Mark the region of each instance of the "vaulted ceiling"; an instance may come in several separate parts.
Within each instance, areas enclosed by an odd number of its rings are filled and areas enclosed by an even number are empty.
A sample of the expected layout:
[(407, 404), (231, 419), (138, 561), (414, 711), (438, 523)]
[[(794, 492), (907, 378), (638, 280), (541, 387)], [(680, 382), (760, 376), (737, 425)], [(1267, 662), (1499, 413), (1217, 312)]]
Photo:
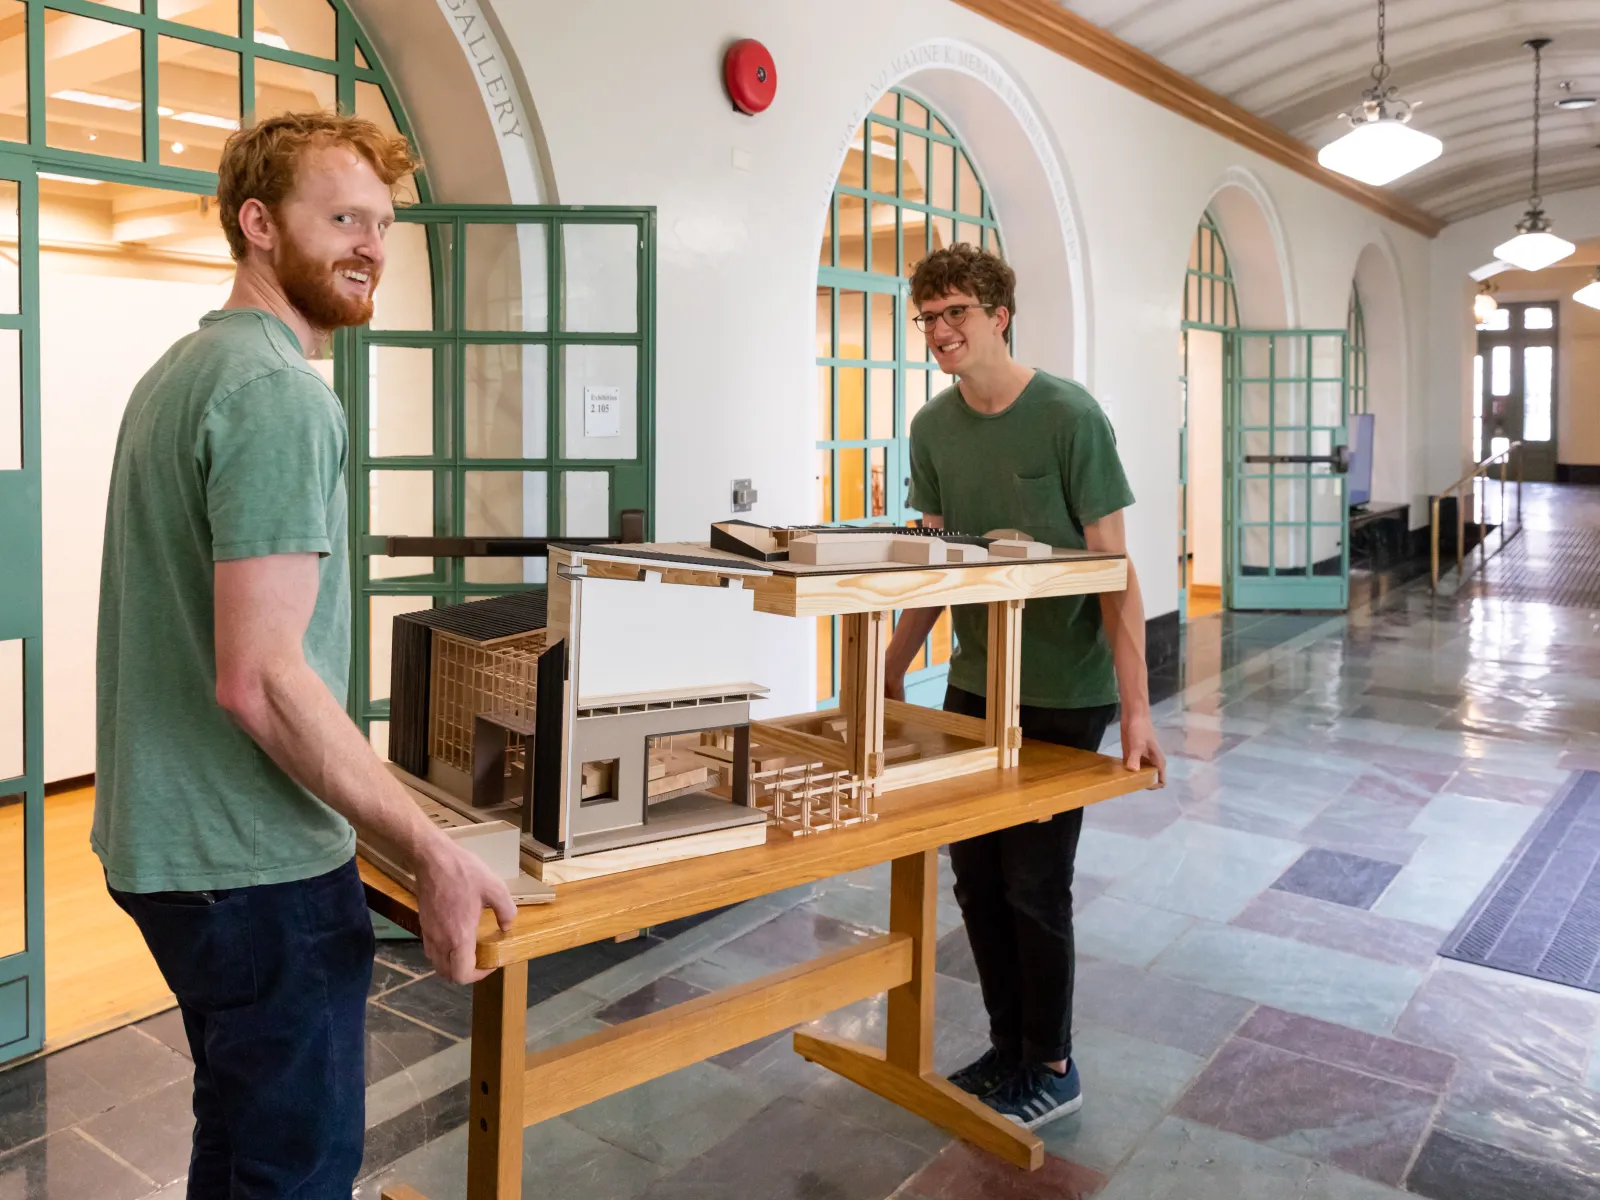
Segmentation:
[[(1572, 94), (1600, 95), (1600, 0), (1388, 0), (1387, 59), (1402, 97), (1419, 105), (1413, 124), (1445, 141), (1443, 156), (1390, 187), (1396, 193), (1449, 222), (1526, 198), (1530, 189), (1533, 63), (1524, 41), (1537, 35), (1555, 39), (1544, 55), (1544, 115), (1542, 123), (1542, 189), (1545, 194), (1600, 183), (1600, 106), (1574, 112), (1553, 108), (1562, 81), (1573, 81)], [(1337, 115), (1357, 104), (1375, 60), (1377, 0), (1062, 0), (1065, 7), (1311, 145), (1320, 147), (1345, 131)]]

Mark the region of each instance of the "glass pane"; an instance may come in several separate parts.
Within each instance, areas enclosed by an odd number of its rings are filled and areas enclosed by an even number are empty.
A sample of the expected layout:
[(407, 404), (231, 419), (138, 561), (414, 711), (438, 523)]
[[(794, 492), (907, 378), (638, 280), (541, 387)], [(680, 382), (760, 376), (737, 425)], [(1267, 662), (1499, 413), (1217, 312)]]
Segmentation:
[(889, 439), (894, 437), (894, 392), (895, 372), (890, 369), (873, 369), (870, 373), (870, 428), (868, 436), (874, 439)]
[(896, 297), (889, 293), (874, 292), (870, 294), (871, 323), (869, 352), (872, 359), (882, 361), (895, 361), (895, 325)]
[(157, 13), (163, 19), (196, 27), (231, 36), (237, 36), (239, 31), (239, 0), (159, 0)]
[(886, 474), (887, 448), (879, 447), (869, 450), (870, 472), (869, 488), (870, 504), (870, 516), (881, 517), (887, 514)]
[(255, 0), (254, 39), (257, 43), (325, 58), (336, 57), (335, 12), (327, 0)]
[(958, 160), (958, 211), (976, 216), (983, 216), (981, 191), (976, 174), (970, 162), (965, 154), (960, 154)]
[(1523, 311), (1523, 328), (1529, 330), (1547, 330), (1553, 328), (1554, 322), (1554, 310), (1549, 307), (1529, 307)]
[(374, 580), (427, 577), (434, 576), (436, 569), (436, 561), (428, 557), (375, 555), (368, 556), (368, 578)]
[(369, 61), (358, 43), (353, 48), (354, 59), (356, 66), (363, 68), (369, 68)]
[(25, 818), (24, 795), (0, 795), (0, 957), (21, 953), (27, 949), (26, 921)]
[(166, 165), (209, 171), (216, 171), (225, 139), (239, 127), (239, 55), (171, 37), (159, 37), (158, 41), (160, 105), (159, 109), (160, 161)]
[(373, 720), (369, 724), (369, 740), (376, 755), (382, 760), (388, 760), (389, 722)]
[(547, 491), (546, 474), (542, 471), (492, 471), (478, 470), (464, 472), (464, 496), (463, 533), (468, 536), (538, 537), (547, 535)]
[(817, 289), (817, 357), (822, 358), (832, 357), (833, 352), (832, 329), (832, 302), (833, 288), (820, 285)]
[(821, 449), (818, 453), (818, 472), (815, 477), (818, 490), (817, 508), (818, 518), (822, 523), (831, 523), (833, 519), (832, 512), (832, 464), (833, 452)]
[(837, 398), (838, 420), (836, 435), (838, 440), (859, 440), (865, 437), (865, 371), (860, 368), (840, 368), (838, 372), (838, 394)]
[(897, 116), (899, 100), (899, 94), (893, 91), (888, 91), (878, 98), (872, 109), (872, 113), (893, 119)]
[(465, 326), (471, 330), (538, 332), (548, 329), (548, 285), (547, 230), (543, 225), (501, 224), (468, 224), (465, 231)]
[(1510, 391), (1511, 349), (1508, 345), (1492, 347), (1491, 358), (1491, 393), (1495, 396), (1508, 396)]
[(426, 456), (434, 453), (434, 355), (448, 356), (448, 349), (384, 346), (369, 346), (367, 419), (368, 427), (368, 454), (373, 457)]
[(335, 109), (337, 97), (336, 76), (257, 57), (255, 65), (255, 121), (282, 113)]
[(833, 633), (834, 617), (818, 617), (817, 621), (816, 658), (816, 698), (819, 702), (830, 698), (833, 693)]
[(632, 333), (638, 329), (639, 280), (638, 275), (639, 232), (633, 224), (563, 225), (563, 328), (570, 331)]
[(434, 476), (432, 471), (374, 470), (369, 473), (369, 509), (368, 532), (381, 536), (431, 536), (436, 532), (434, 513)]
[(867, 514), (866, 501), (866, 482), (867, 478), (865, 466), (866, 452), (862, 450), (843, 450), (838, 453), (838, 464), (839, 476), (838, 485), (839, 505), (838, 520), (845, 521), (864, 518)]
[(838, 339), (836, 351), (837, 357), (849, 359), (864, 359), (866, 355), (866, 303), (865, 292), (842, 289), (839, 293)]
[(926, 128), (928, 124), (928, 111), (924, 106), (913, 100), (908, 95), (903, 97), (901, 121), (906, 124)]
[[(385, 261), (379, 287), (374, 291), (374, 315), (369, 328), (380, 331), (426, 331), (434, 328), (435, 272), (437, 268), (440, 297), (447, 297), (449, 292), (449, 263), (452, 229), (448, 224), (405, 223), (392, 224), (384, 238)], [(447, 310), (441, 312), (441, 328), (448, 328)], [(441, 260), (435, 265), (434, 254)]]
[(22, 0), (0, 0), (0, 82), (0, 133), (0, 140), (23, 142), (28, 141), (27, 116), (27, 67), (26, 8)]
[(1298, 525), (1287, 527), (1280, 525), (1273, 530), (1273, 565), (1279, 573), (1288, 572), (1303, 572), (1306, 566), (1306, 544), (1304, 528)]
[(1319, 477), (1312, 480), (1312, 519), (1317, 522), (1341, 522), (1342, 503), (1344, 491), (1342, 480), (1329, 477)]
[(21, 470), (24, 464), (22, 451), (23, 429), (20, 350), (21, 332), (16, 330), (0, 330), (0, 471)]
[(1311, 424), (1329, 427), (1341, 425), (1343, 419), (1343, 400), (1342, 389), (1339, 384), (1319, 382), (1312, 385), (1312, 403)]
[[(400, 130), (381, 87), (375, 84), (357, 81), (355, 85), (355, 115), (370, 120), (381, 129), (393, 135), (398, 135)], [(396, 203), (415, 204), (420, 200), (414, 175), (405, 178), (396, 190)]]
[(1552, 391), (1553, 347), (1537, 346), (1524, 348), (1523, 367), (1523, 441), (1544, 442), (1552, 439)]
[(914, 368), (905, 372), (905, 425), (901, 436), (908, 436), (912, 419), (928, 399), (929, 371)]
[[(18, 182), (10, 180), (0, 180), (0, 238), (15, 247), (19, 232), (18, 201)], [(0, 313), (14, 314), (20, 312), (20, 277), (14, 253), (5, 257), (0, 257)]]
[(610, 531), (610, 507), (609, 474), (605, 472), (570, 471), (563, 474), (563, 535), (575, 537), (606, 537)]
[(21, 639), (0, 641), (0, 780), (14, 779), (24, 775), (25, 763), (23, 643)]
[(638, 392), (638, 349), (632, 345), (563, 346), (563, 455), (568, 458), (592, 458), (633, 461), (637, 456)]
[(831, 385), (833, 370), (828, 367), (818, 367), (817, 409), (820, 423), (817, 439), (824, 441), (829, 440), (833, 437), (832, 424), (832, 404)]
[(96, 3), (103, 4), (105, 7), (121, 11), (137, 13), (141, 11), (141, 0), (92, 0)]
[(1478, 329), (1488, 331), (1507, 331), (1510, 327), (1510, 310), (1502, 306), (1498, 308), (1483, 322), (1477, 326)]
[(136, 29), (70, 14), (55, 14), (46, 41), (45, 77), (47, 140), (48, 146), (134, 160), (142, 159), (140, 32)]
[(929, 202), (932, 207), (948, 210), (955, 209), (956, 185), (956, 163), (959, 153), (955, 148), (941, 143), (933, 145), (932, 162), (932, 173)]
[(388, 699), (390, 694), (393, 624), (395, 617), (402, 614), (430, 609), (434, 604), (430, 596), (394, 596), (381, 595), (369, 597), (369, 700), (376, 701)]
[(544, 458), (547, 453), (547, 424), (548, 348), (543, 345), (467, 345), (465, 349), (465, 453), (470, 458)]
[(926, 139), (909, 133), (902, 133), (901, 158), (901, 198), (922, 203), (926, 198), (927, 152), (929, 143)]

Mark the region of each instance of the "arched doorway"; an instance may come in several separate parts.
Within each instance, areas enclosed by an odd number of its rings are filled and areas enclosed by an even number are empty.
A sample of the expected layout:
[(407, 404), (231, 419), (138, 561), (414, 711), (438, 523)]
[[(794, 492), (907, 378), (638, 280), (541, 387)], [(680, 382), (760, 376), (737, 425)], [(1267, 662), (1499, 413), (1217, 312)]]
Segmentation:
[[(45, 919), (45, 842), (58, 838), (89, 866), (84, 896), (110, 905), (86, 851), (87, 830), (60, 828), (66, 793), (45, 805), (45, 784), (93, 770), (93, 647), (105, 483), (122, 405), (133, 383), (166, 346), (224, 298), (232, 270), (212, 203), (222, 143), (240, 125), (281, 111), (338, 107), (410, 134), (401, 100), (345, 0), (0, 0), (0, 512), (0, 812), (0, 1061), (145, 1015), (71, 962)], [(389, 560), (373, 508), (416, 522), (396, 531), (443, 537), (602, 524), (621, 506), (647, 507), (650, 474), (653, 215), (646, 210), (435, 206), (425, 172), (416, 182), (393, 238), (377, 330), (343, 331), (317, 365), (338, 391), (351, 421), (349, 476), (356, 640), (350, 708), (383, 748), (389, 624), (396, 603), (423, 606), (530, 584), (534, 572), (519, 559), (483, 567), (445, 551), (423, 559)], [(582, 416), (589, 390), (614, 393), (625, 416), (614, 435), (586, 439)], [(107, 958), (99, 969), (117, 982), (137, 972)], [(52, 850), (52, 889), (67, 876)]]
[[(987, 190), (959, 137), (937, 111), (906, 89), (893, 88), (880, 97), (850, 145), (829, 204), (817, 282), (818, 451), (818, 520), (844, 523), (907, 522), (918, 515), (906, 505), (909, 426), (917, 410), (952, 382), (928, 356), (924, 340), (909, 329), (909, 278), (921, 260), (935, 250), (961, 241), (1000, 253), (1000, 230)], [(907, 694), (914, 702), (942, 688), (951, 651), (949, 615), (945, 613), (907, 674)], [(818, 618), (817, 702), (831, 704), (837, 695), (840, 648), (836, 618)]]

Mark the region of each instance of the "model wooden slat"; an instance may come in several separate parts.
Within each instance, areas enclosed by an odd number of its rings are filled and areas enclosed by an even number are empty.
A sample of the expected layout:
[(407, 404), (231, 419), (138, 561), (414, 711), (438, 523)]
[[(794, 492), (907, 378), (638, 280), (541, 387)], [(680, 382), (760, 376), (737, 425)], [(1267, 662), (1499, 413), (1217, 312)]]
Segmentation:
[(1020, 698), (1022, 618), (1023, 602), (1018, 599), (990, 605), (987, 638), (988, 653), (987, 706), (988, 744), (999, 748), (998, 765), (1003, 768), (1014, 766), (1021, 743)]
[(902, 568), (838, 573), (837, 568), (810, 568), (808, 573), (774, 573), (749, 580), (757, 610), (780, 615), (810, 617), (920, 607), (968, 604), (1125, 590), (1127, 571), (1125, 558), (1091, 555), (1067, 559), (1023, 560), (1001, 563), (951, 564), (941, 568)]
[(843, 742), (793, 730), (766, 722), (758, 721), (751, 724), (751, 738), (770, 750), (794, 754), (807, 761), (815, 761), (837, 770), (852, 770), (850, 747)]
[(919, 787), (969, 774), (991, 771), (999, 766), (999, 747), (983, 746), (974, 749), (941, 755), (890, 766), (878, 780), (878, 792), (881, 793)]
[(527, 1056), (521, 1117), (529, 1126), (731, 1049), (904, 984), (913, 974), (913, 951), (909, 936), (889, 934), (595, 1033)]
[(988, 737), (988, 725), (984, 719), (889, 699), (884, 704), (884, 716), (889, 720), (935, 729), (957, 737), (971, 740), (982, 745)]

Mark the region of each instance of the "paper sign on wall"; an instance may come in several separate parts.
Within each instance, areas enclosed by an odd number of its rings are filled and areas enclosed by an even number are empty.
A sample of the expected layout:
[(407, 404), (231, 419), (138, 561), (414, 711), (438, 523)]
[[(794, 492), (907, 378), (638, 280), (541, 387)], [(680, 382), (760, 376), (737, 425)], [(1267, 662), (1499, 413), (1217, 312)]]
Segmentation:
[(584, 391), (584, 436), (591, 438), (607, 438), (621, 436), (621, 400), (619, 387), (601, 387), (585, 386)]

